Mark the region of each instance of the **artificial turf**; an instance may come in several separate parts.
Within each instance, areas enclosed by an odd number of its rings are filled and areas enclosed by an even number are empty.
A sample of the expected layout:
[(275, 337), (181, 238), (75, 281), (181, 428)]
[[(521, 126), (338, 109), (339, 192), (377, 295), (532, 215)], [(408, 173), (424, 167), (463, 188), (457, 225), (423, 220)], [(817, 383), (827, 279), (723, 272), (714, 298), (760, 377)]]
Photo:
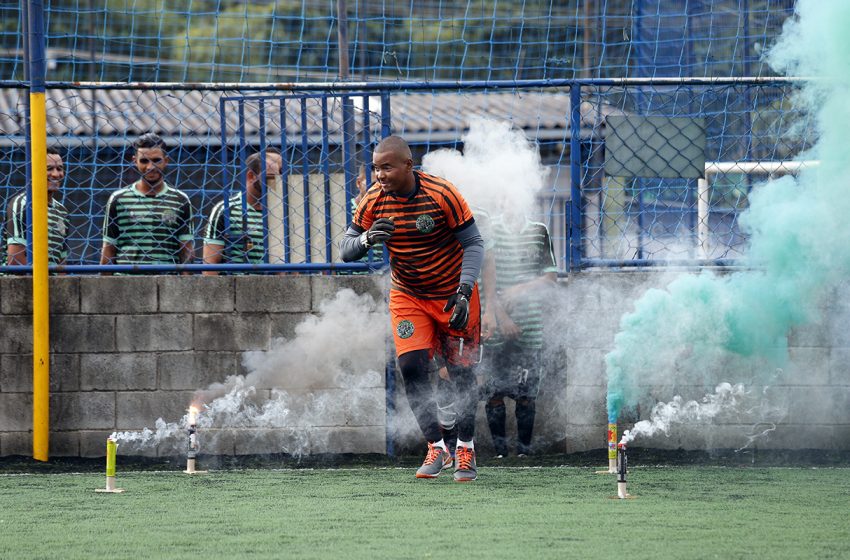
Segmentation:
[(848, 468), (721, 467), (711, 466), (637, 467), (630, 472), (629, 491), (635, 499), (617, 500), (615, 476), (596, 474), (595, 467), (549, 466), (535, 468), (482, 466), (477, 483), (455, 484), (448, 473), (435, 480), (415, 480), (412, 468), (384, 467), (220, 470), (201, 475), (146, 471), (122, 472), (119, 464), (118, 485), (127, 491), (122, 494), (100, 494), (93, 491), (106, 485), (103, 473), (0, 474), (0, 558), (81, 558), (465, 558), (655, 558), (847, 558), (850, 553), (850, 484)]

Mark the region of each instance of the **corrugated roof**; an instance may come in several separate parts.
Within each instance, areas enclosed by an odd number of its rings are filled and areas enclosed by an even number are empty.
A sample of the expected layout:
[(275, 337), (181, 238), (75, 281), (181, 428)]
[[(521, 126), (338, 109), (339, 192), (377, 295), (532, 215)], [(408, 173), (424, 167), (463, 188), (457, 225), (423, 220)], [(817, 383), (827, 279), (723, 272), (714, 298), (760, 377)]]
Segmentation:
[[(102, 90), (52, 89), (47, 92), (47, 136), (54, 138), (96, 138), (103, 143), (125, 143), (126, 139), (150, 131), (183, 143), (219, 143), (221, 138), (220, 101), (226, 95), (227, 134), (235, 141), (240, 127), (238, 97), (244, 98), (244, 133), (247, 138), (256, 138), (260, 131), (260, 94), (252, 93), (241, 96), (236, 92), (201, 91), (106, 89)], [(521, 91), (517, 92), (495, 91), (491, 92), (432, 92), (395, 93), (391, 96), (392, 132), (405, 136), (410, 141), (442, 142), (458, 139), (472, 118), (481, 116), (508, 120), (535, 139), (569, 139), (569, 99), (568, 92)], [(296, 140), (302, 137), (301, 114), (302, 100), (290, 98), (283, 102), (278, 98), (263, 101), (267, 136), (280, 137), (281, 119), (285, 120), (286, 136)], [(0, 89), (0, 134), (8, 145), (11, 136), (23, 135), (25, 99), (29, 91), (21, 89)], [(311, 142), (322, 137), (322, 103), (315, 97), (303, 102), (307, 109), (307, 136)], [(594, 106), (584, 101), (582, 105), (582, 129), (596, 128), (607, 114), (622, 112), (609, 106)], [(330, 96), (327, 101), (328, 130), (332, 141), (339, 137), (342, 120), (341, 97)], [(369, 96), (370, 126), (375, 136), (380, 129), (380, 96)], [(357, 97), (354, 102), (356, 113), (356, 131), (361, 132), (364, 119), (362, 112), (363, 97)]]

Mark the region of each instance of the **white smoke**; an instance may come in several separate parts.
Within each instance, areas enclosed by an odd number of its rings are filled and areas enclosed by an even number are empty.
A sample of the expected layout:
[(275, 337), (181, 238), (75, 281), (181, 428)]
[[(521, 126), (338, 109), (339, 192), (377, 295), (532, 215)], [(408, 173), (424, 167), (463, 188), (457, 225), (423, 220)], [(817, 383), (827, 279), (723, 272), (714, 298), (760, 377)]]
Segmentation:
[(771, 403), (774, 399), (770, 398), (767, 387), (759, 393), (745, 387), (743, 383), (733, 384), (724, 381), (716, 387), (713, 393), (708, 393), (699, 400), (687, 400), (678, 395), (668, 402), (658, 402), (652, 408), (649, 419), (637, 422), (632, 429), (623, 431), (621, 443), (627, 444), (639, 437), (667, 436), (674, 426), (688, 424), (699, 425), (705, 429), (722, 415), (727, 422), (733, 414), (738, 422), (750, 425), (749, 433), (745, 435), (747, 441), (739, 450), (747, 447), (776, 429), (776, 424), (784, 414), (784, 408)]
[(426, 172), (448, 179), (460, 189), (468, 203), (494, 216), (509, 211), (520, 216), (535, 215), (535, 199), (544, 187), (549, 170), (542, 164), (538, 146), (529, 140), (521, 130), (512, 127), (509, 122), (482, 118), (475, 118), (470, 121), (468, 132), (462, 137), (463, 153), (448, 149), (437, 150), (424, 155), (421, 168)]
[[(197, 417), (197, 427), (204, 443), (202, 450), (215, 451), (219, 441), (226, 442), (228, 430), (239, 430), (242, 438), (261, 437), (278, 452), (300, 455), (310, 452), (312, 429), (345, 425), (369, 425), (383, 418), (383, 372), (387, 317), (384, 305), (378, 306), (370, 295), (359, 295), (349, 289), (342, 289), (332, 298), (321, 303), (317, 314), (309, 316), (296, 326), (294, 338), (274, 340), (269, 351), (246, 352), (243, 356), (243, 364), (248, 371), (247, 375), (233, 375), (196, 393), (193, 404), (201, 409)], [(158, 446), (161, 455), (176, 452), (185, 446), (185, 435), (188, 425), (188, 414), (174, 423), (158, 418), (153, 429), (115, 433), (112, 437), (132, 450), (140, 450)]]
[(708, 394), (700, 401), (693, 400), (685, 401), (682, 397), (677, 395), (669, 402), (660, 402), (654, 405), (649, 419), (637, 422), (632, 429), (624, 431), (621, 443), (629, 443), (639, 436), (651, 437), (659, 433), (668, 434), (672, 425), (689, 422), (706, 423), (712, 420), (723, 411), (736, 408), (740, 399), (747, 396), (747, 392), (742, 384), (733, 385), (725, 382), (717, 386), (713, 394)]

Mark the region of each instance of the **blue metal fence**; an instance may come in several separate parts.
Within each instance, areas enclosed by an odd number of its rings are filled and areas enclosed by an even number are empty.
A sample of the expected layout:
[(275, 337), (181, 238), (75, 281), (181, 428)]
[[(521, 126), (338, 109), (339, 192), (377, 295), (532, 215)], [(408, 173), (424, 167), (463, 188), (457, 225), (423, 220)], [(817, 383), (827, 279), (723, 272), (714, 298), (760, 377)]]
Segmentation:
[[(709, 79), (652, 78), (643, 79), (487, 81), (475, 82), (343, 82), (296, 84), (86, 84), (48, 83), (48, 91), (105, 94), (96, 107), (112, 118), (113, 128), (132, 126), (120, 123), (118, 109), (145, 102), (162, 132), (178, 142), (175, 168), (186, 177), (178, 185), (189, 193), (198, 212), (197, 231), (203, 226), (210, 203), (227, 196), (234, 188), (249, 151), (275, 146), (285, 155), (282, 224), (270, 223), (267, 209), (263, 216), (266, 232), (279, 226), (284, 233), (281, 261), (272, 263), (268, 251), (261, 265), (207, 265), (220, 270), (348, 271), (368, 269), (364, 263), (342, 264), (333, 257), (336, 239), (349, 221), (358, 165), (370, 161), (370, 145), (391, 132), (407, 137), (419, 154), (442, 146), (460, 147), (468, 116), (481, 115), (512, 120), (544, 153), (543, 161), (557, 168), (568, 162), (568, 182), (561, 173), (539, 195), (539, 219), (549, 224), (558, 247), (558, 262), (563, 272), (591, 266), (642, 266), (662, 263), (723, 264), (735, 258), (745, 238), (737, 229), (736, 216), (746, 208), (746, 193), (759, 174), (714, 175), (708, 219), (717, 248), (701, 258), (694, 247), (698, 216), (695, 180), (689, 179), (610, 177), (605, 172), (607, 120), (612, 115), (628, 115), (700, 118), (706, 121), (705, 161), (789, 161), (808, 146), (813, 138), (789, 102), (794, 80), (778, 78), (741, 78)], [(105, 195), (123, 180), (114, 163), (97, 161), (97, 154), (109, 147), (82, 142), (73, 149), (72, 173), (88, 170), (93, 176), (69, 178), (65, 198), (76, 202), (73, 232), (77, 240), (68, 265), (52, 269), (86, 274), (106, 270), (95, 263), (101, 233), (95, 228)], [(75, 137), (63, 122), (62, 97), (52, 97), (52, 141), (72, 147)], [(5, 188), (0, 183), (0, 195), (7, 200), (15, 191), (13, 179), (24, 166), (7, 165)], [(132, 271), (192, 271), (206, 268), (198, 263), (178, 266), (128, 267)], [(210, 123), (190, 137), (185, 120)], [(551, 124), (542, 123), (542, 111), (552, 111)], [(111, 178), (101, 184), (96, 174), (108, 172)], [(29, 271), (27, 267), (4, 267), (7, 272)], [(292, 190), (290, 181), (300, 179), (300, 190)], [(0, 86), (22, 88), (23, 84), (6, 82)], [(125, 127), (118, 136), (133, 136)], [(793, 140), (786, 132), (797, 126)], [(202, 176), (189, 171), (203, 168)]]

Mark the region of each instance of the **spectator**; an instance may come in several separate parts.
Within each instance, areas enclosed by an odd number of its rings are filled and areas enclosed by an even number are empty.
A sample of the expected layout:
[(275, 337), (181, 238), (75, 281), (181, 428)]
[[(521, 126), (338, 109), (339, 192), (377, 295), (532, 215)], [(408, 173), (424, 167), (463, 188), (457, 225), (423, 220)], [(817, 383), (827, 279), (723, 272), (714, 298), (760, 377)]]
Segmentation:
[[(68, 211), (59, 199), (59, 194), (65, 177), (65, 169), (62, 157), (57, 148), (47, 147), (48, 239), (48, 262), (53, 265), (64, 264), (68, 256), (67, 235), (69, 231)], [(23, 191), (12, 198), (7, 204), (5, 225), (7, 254), (6, 261), (7, 265), (27, 265), (27, 207), (29, 203), (27, 192)]]
[(531, 443), (536, 411), (536, 400), (542, 375), (542, 316), (547, 288), (553, 287), (558, 275), (550, 235), (545, 225), (507, 211), (502, 216), (491, 218), (490, 229), (493, 236), (491, 253), (494, 258), (485, 260), (483, 279), (484, 300), (487, 308), (484, 316), (493, 316), (495, 321), (483, 321), (482, 337), (485, 341), (483, 372), (486, 415), (497, 457), (504, 457), (509, 453), (506, 431), (506, 397), (514, 399), (517, 428), (517, 456), (525, 456), (531, 452)]
[[(208, 264), (230, 263), (235, 264), (250, 263), (255, 264), (264, 263), (266, 237), (263, 225), (263, 207), (262, 156), (259, 152), (250, 155), (246, 160), (245, 191), (246, 195), (243, 202), (243, 193), (240, 189), (228, 198), (229, 233), (225, 227), (225, 213), (224, 200), (217, 203), (211, 211), (207, 225), (204, 231), (203, 262)], [(282, 170), (282, 155), (275, 149), (271, 148), (266, 151), (265, 162), (265, 184), (267, 188), (279, 178)], [(203, 271), (203, 275), (218, 275), (218, 270)]]
[(141, 176), (138, 181), (126, 187), (114, 191), (107, 202), (104, 219), (101, 264), (137, 265), (190, 263), (194, 257), (193, 238), (193, 213), (189, 196), (166, 183), (164, 173), (169, 161), (165, 143), (157, 134), (147, 133), (138, 138), (133, 145), (134, 150), (133, 163)]
[(409, 403), (429, 446), (425, 460), (416, 473), (416, 478), (434, 478), (453, 462), (440, 431), (431, 373), (432, 357), (436, 351), (445, 361), (457, 394), (458, 435), (454, 479), (459, 482), (474, 481), (477, 475), (473, 438), (474, 434), (477, 388), (472, 366), (478, 354), (480, 326), (480, 308), (476, 282), (483, 257), (483, 242), (469, 207), (454, 185), (443, 179), (414, 169), (410, 147), (401, 137), (392, 136), (382, 139), (372, 155), (377, 184), (365, 194), (340, 245), (343, 261), (350, 262), (362, 258), (371, 246), (382, 242), (390, 257), (392, 282), (389, 304), (397, 356)]
[[(365, 166), (361, 165), (356, 180), (356, 185), (359, 193), (351, 200), (352, 214), (356, 211), (357, 206), (371, 186), (367, 183), (366, 170)], [(368, 263), (375, 267), (379, 267), (383, 265), (384, 252), (382, 244), (371, 246), (366, 255), (359, 262)], [(363, 274), (369, 274), (369, 271), (357, 271), (352, 273), (356, 275)]]
[(356, 210), (356, 208), (360, 201), (368, 190), (370, 185), (367, 184), (366, 170), (365, 166), (361, 165), (359, 169), (358, 175), (356, 179), (356, 185), (358, 190), (358, 194), (352, 199), (352, 211)]

